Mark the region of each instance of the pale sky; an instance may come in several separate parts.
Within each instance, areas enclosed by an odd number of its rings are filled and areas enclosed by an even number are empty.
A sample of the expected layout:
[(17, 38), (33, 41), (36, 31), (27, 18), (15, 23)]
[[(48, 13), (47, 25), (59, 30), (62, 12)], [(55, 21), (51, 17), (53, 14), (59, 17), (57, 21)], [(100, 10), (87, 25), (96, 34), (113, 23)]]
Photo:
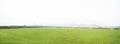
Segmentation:
[(88, 24), (93, 24), (107, 26), (115, 26), (120, 25), (120, 5), (119, 0), (0, 0), (0, 25), (25, 25), (23, 24), (28, 25), (53, 25), (51, 26), (56, 25), (71, 25)]

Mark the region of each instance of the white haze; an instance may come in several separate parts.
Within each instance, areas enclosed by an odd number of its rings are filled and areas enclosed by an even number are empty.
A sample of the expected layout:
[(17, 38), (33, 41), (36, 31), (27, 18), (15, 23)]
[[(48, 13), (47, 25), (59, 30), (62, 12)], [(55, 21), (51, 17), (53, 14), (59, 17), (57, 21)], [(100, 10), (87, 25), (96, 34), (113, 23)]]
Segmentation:
[(120, 25), (120, 5), (119, 0), (0, 0), (0, 25), (46, 25), (53, 26), (60, 25), (64, 26), (69, 25), (75, 25), (86, 24), (90, 25), (93, 24), (105, 26), (116, 26)]

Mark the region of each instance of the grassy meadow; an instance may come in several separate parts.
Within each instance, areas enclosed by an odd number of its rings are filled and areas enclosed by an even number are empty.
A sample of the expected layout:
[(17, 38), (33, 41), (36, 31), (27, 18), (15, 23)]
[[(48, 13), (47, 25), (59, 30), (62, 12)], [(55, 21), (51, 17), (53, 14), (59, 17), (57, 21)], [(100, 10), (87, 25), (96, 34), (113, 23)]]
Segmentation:
[(14, 29), (0, 29), (0, 44), (120, 44), (120, 30), (112, 30), (96, 29), (90, 29), (74, 28), (14, 28), (16, 29), (12, 28)]

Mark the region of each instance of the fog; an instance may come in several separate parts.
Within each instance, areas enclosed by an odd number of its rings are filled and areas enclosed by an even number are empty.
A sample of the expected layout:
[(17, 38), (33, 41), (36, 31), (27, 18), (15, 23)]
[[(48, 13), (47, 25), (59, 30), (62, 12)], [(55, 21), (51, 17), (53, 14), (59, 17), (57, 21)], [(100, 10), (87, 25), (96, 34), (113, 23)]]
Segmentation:
[(106, 26), (116, 26), (120, 25), (120, 3), (117, 2), (120, 2), (119, 0), (0, 0), (0, 25), (43, 25), (54, 26), (58, 25), (62, 26), (71, 25), (75, 25), (86, 24), (90, 25), (92, 24)]

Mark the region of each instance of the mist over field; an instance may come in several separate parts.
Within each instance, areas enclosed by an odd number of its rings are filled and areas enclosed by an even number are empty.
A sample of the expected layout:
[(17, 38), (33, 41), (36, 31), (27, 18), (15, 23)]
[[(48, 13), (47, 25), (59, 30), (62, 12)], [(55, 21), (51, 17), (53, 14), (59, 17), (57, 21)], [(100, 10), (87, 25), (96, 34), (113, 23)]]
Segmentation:
[(120, 44), (120, 0), (0, 0), (0, 44)]

